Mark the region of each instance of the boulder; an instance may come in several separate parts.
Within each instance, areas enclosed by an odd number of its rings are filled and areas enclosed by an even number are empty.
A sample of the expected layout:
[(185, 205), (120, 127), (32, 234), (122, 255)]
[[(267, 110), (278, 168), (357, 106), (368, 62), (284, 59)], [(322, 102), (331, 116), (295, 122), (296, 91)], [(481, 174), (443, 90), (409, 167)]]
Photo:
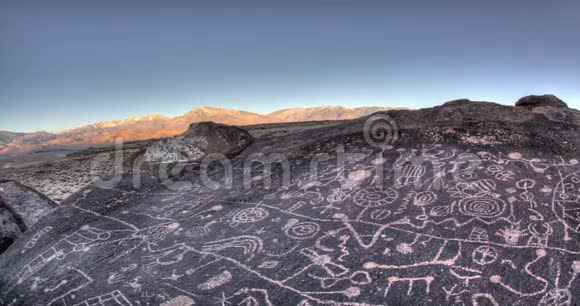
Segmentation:
[(7, 249), (12, 243), (41, 218), (58, 206), (47, 197), (36, 191), (15, 181), (0, 181), (0, 253)]
[(531, 95), (519, 99), (515, 104), (516, 107), (522, 107), (533, 108), (543, 106), (549, 106), (554, 107), (567, 108), (568, 106), (564, 101), (553, 95), (544, 95), (540, 96), (536, 95)]
[(201, 122), (190, 125), (189, 129), (181, 135), (175, 137), (163, 139), (150, 145), (146, 150), (145, 155), (145, 161), (152, 162), (190, 162), (199, 161), (208, 154), (219, 153), (228, 157), (232, 157), (238, 154), (253, 142), (253, 137), (245, 130), (235, 126), (231, 126), (212, 122)]

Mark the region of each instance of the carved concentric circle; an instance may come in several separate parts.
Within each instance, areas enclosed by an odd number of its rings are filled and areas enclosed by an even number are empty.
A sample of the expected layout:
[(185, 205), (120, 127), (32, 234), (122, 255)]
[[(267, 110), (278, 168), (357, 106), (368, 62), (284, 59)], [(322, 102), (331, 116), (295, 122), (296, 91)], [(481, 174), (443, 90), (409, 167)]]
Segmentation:
[(232, 220), (235, 222), (240, 223), (250, 223), (257, 222), (266, 218), (269, 214), (265, 209), (258, 207), (254, 207), (250, 208), (244, 209), (235, 214)]
[(493, 198), (481, 197), (483, 198), (470, 198), (464, 199), (459, 202), (459, 211), (464, 215), (482, 218), (492, 218), (500, 216), (504, 212), (506, 205), (502, 200)]
[(310, 238), (317, 234), (320, 228), (318, 224), (311, 222), (300, 222), (291, 226), (285, 230), (286, 235), (291, 238), (301, 240)]

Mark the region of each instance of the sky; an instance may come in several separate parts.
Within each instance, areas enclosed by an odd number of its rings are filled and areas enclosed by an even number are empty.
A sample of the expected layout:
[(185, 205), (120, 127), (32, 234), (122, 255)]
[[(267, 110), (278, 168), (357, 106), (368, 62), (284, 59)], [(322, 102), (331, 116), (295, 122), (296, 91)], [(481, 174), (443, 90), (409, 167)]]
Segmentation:
[(261, 113), (287, 108), (327, 105), (359, 106), (428, 107), (459, 98), (490, 101), (511, 105), (520, 97), (531, 94), (553, 93), (580, 110), (580, 1), (495, 0), (481, 1), (440, 0), (390, 1), (359, 0), (225, 1), (148, 1), (98, 0), (51, 1), (3, 0), (0, 4), (0, 130), (19, 131), (58, 130), (100, 121), (157, 113), (173, 116), (181, 114), (201, 105), (239, 109)]

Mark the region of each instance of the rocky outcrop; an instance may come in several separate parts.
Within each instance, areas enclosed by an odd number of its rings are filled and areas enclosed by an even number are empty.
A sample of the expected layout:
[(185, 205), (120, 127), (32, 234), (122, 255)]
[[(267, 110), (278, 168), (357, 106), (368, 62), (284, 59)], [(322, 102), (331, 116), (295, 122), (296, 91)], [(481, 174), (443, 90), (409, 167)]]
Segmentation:
[(15, 181), (4, 181), (0, 180), (0, 254), (6, 249), (29, 228), (33, 226), (36, 222), (57, 207), (57, 204), (38, 192)]
[[(58, 210), (42, 219), (0, 257), (0, 304), (27, 305), (179, 305), (183, 304), (274, 305), (446, 305), (450, 303), (481, 305), (575, 305), (580, 303), (580, 164), (578, 152), (580, 126), (563, 115), (556, 120), (530, 109), (460, 99), (437, 107), (412, 111), (389, 111), (327, 127), (278, 136), (262, 136), (229, 160), (203, 168), (192, 166), (175, 176), (160, 177), (170, 164), (150, 163), (126, 173), (112, 189), (91, 185), (66, 199)], [(574, 110), (558, 108), (565, 115)], [(51, 228), (50, 236), (44, 235), (46, 228)], [(140, 184), (134, 185), (136, 173)]]
[[(580, 145), (579, 131), (580, 120), (579, 111), (568, 108), (540, 106), (531, 109), (527, 107), (513, 107), (490, 102), (462, 99), (448, 102), (440, 106), (412, 111), (393, 111), (385, 112), (396, 122), (400, 135), (399, 142), (408, 144), (427, 143), (454, 144), (492, 146), (518, 146), (538, 151), (560, 154), (573, 154)], [(358, 121), (367, 120), (363, 118)]]
[(191, 125), (187, 131), (181, 135), (175, 137), (164, 139), (152, 144), (146, 149), (145, 156), (145, 161), (152, 162), (190, 162), (199, 161), (208, 154), (217, 153), (230, 157), (235, 156), (252, 143), (253, 137), (245, 130), (235, 126), (231, 126), (210, 122), (199, 122)]
[(515, 104), (516, 107), (522, 107), (533, 108), (543, 106), (547, 106), (563, 108), (567, 108), (568, 106), (564, 101), (553, 95), (544, 95), (540, 96), (536, 95), (532, 95), (521, 98)]

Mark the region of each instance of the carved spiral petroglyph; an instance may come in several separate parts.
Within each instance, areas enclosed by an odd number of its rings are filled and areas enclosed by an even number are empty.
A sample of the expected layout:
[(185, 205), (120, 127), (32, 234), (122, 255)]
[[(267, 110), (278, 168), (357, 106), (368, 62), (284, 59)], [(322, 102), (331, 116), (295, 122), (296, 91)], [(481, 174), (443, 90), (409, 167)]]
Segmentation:
[(203, 226), (196, 226), (186, 230), (185, 235), (189, 237), (196, 238), (203, 237), (207, 235), (210, 231), (209, 228), (207, 228)]
[(462, 214), (475, 217), (486, 218), (492, 218), (500, 216), (504, 212), (506, 205), (502, 200), (493, 198), (469, 198), (459, 201), (459, 210)]
[(422, 191), (424, 192), (420, 192), (415, 195), (413, 204), (416, 206), (421, 206), (419, 207), (427, 206), (433, 203), (434, 203), (437, 198), (437, 197), (433, 192), (429, 191)]

